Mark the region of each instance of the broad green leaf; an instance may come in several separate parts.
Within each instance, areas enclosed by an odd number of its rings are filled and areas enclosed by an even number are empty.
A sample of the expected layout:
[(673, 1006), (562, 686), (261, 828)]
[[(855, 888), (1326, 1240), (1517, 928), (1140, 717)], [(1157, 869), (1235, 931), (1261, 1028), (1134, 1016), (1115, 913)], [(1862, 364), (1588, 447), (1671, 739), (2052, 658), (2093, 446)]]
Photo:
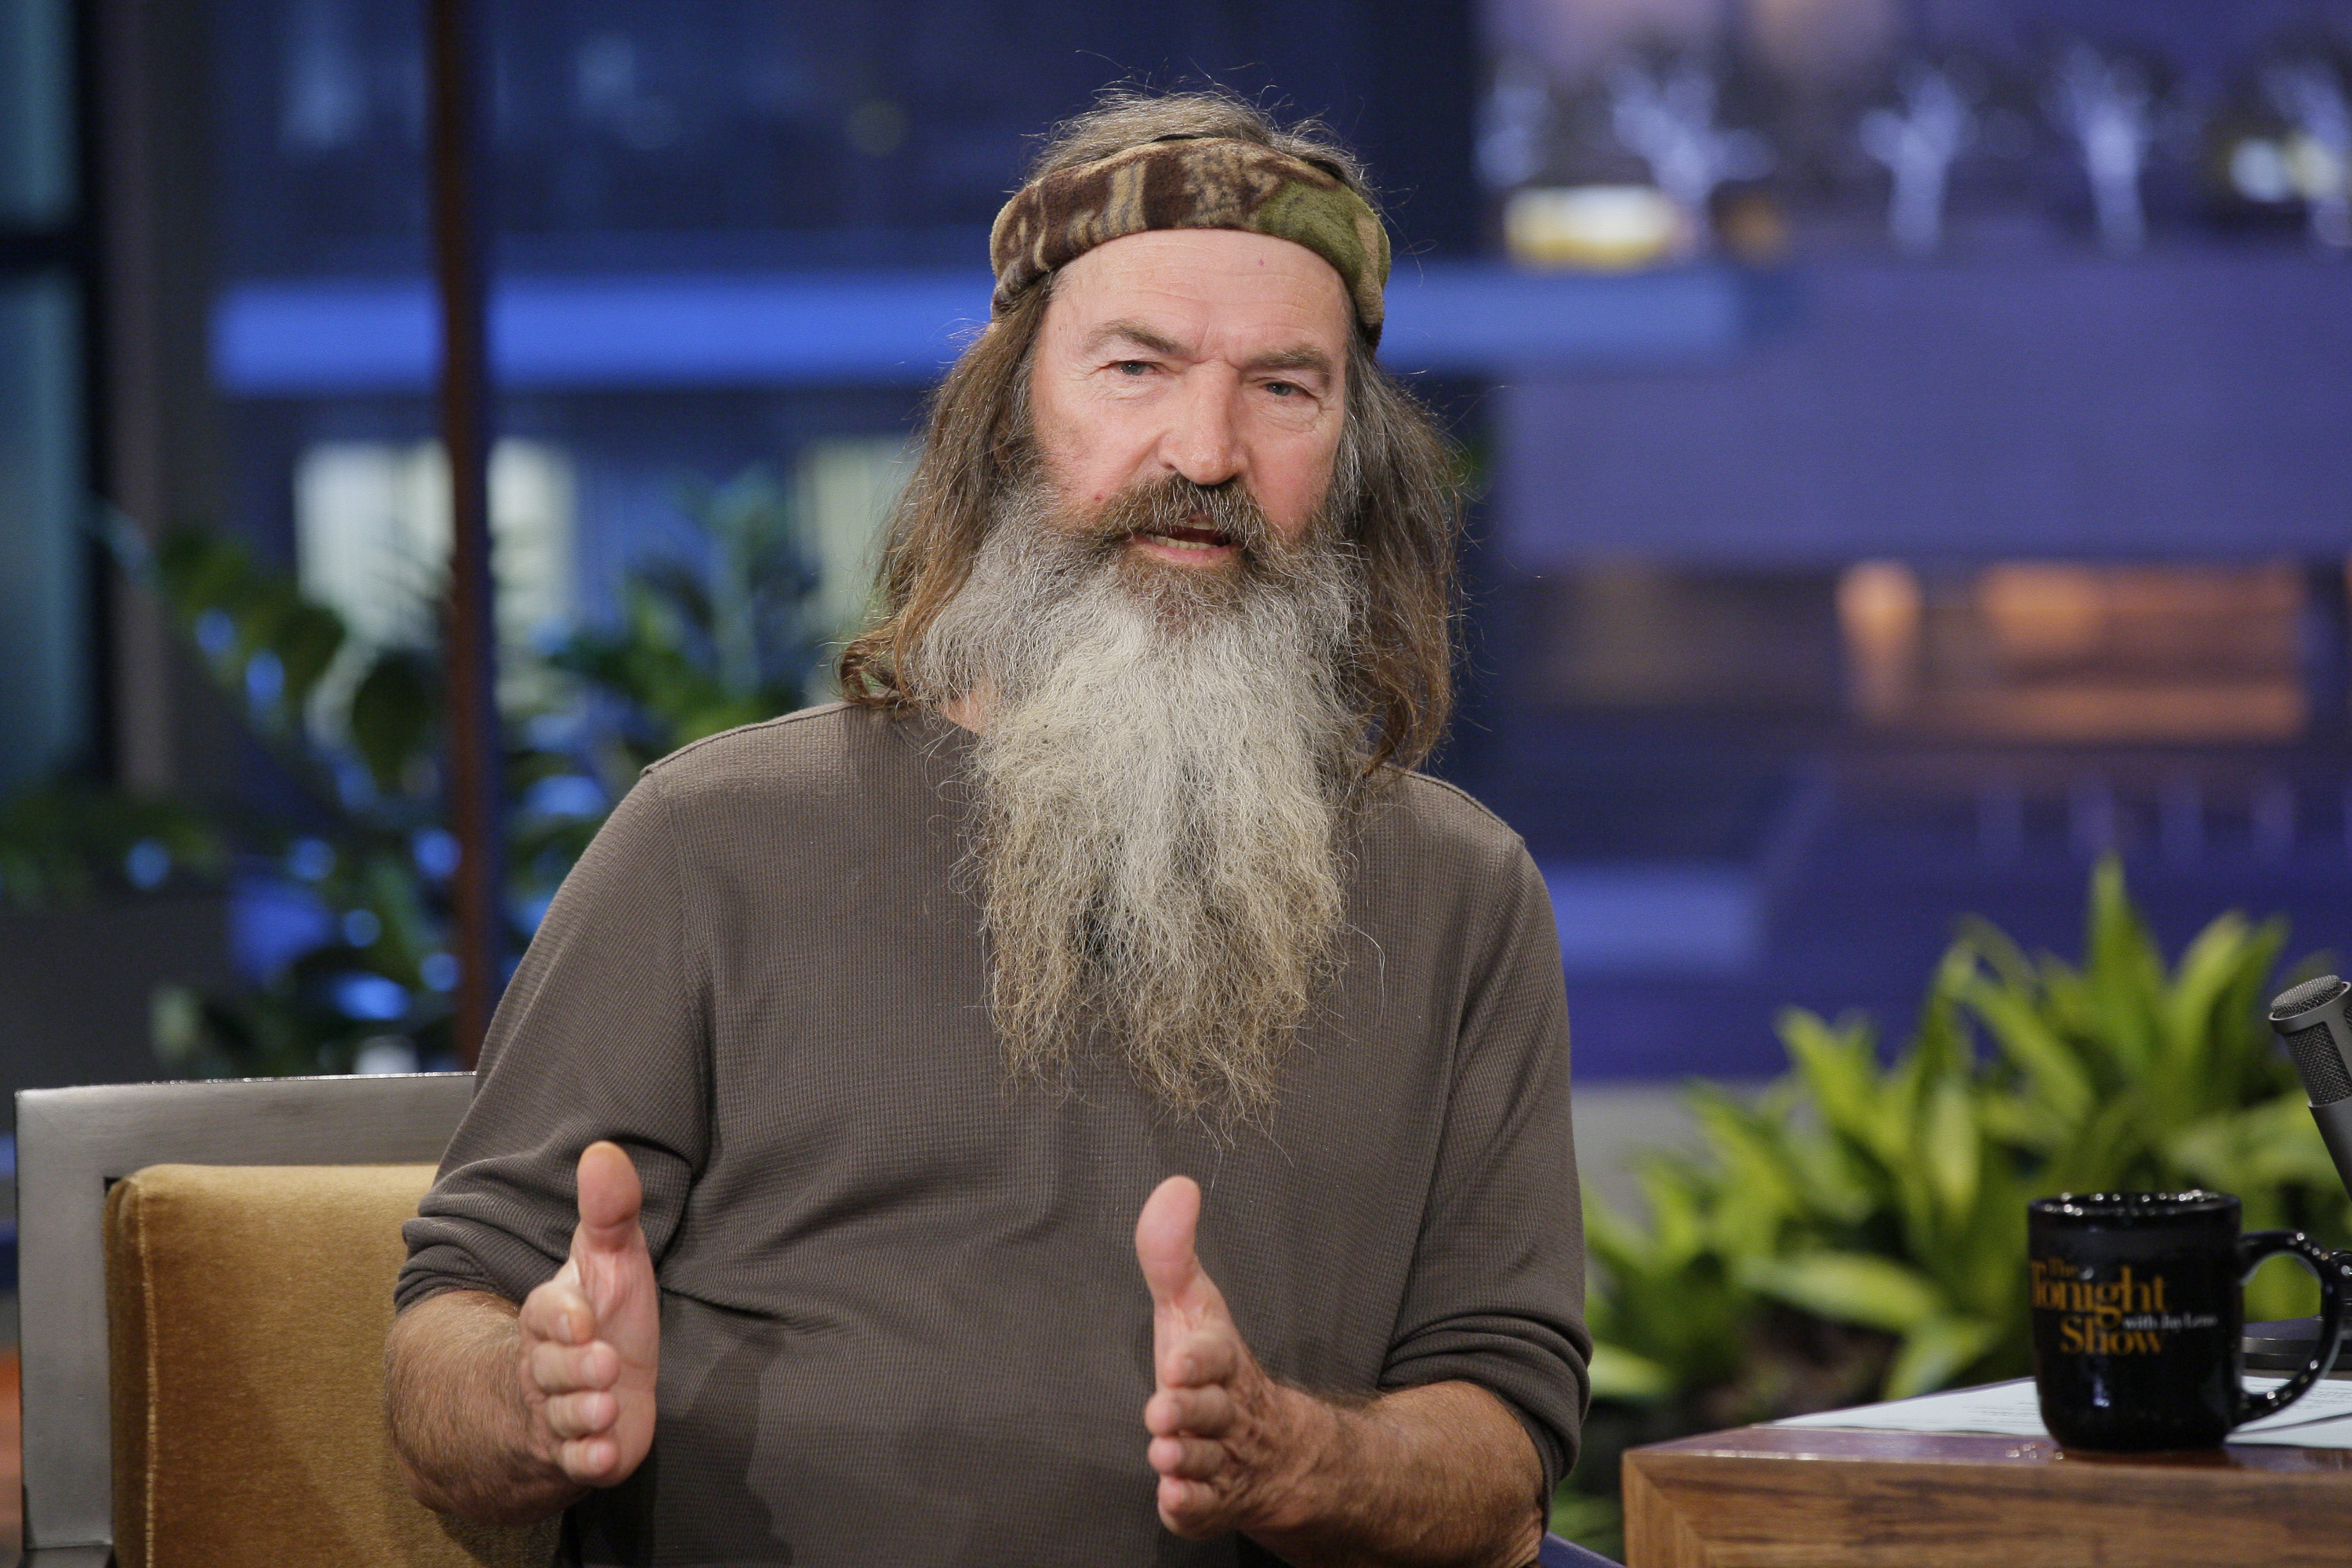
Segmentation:
[(275, 642), (285, 672), (284, 706), (289, 714), (299, 716), (310, 694), (344, 644), (347, 633), (341, 616), (322, 606), (296, 603), (279, 626)]
[(1866, 1220), (1885, 1187), (1883, 1182), (1874, 1181), (1861, 1159), (1850, 1152), (1844, 1141), (1832, 1137), (1791, 1138), (1785, 1151), (1798, 1173), (1803, 1206), (1808, 1215), (1841, 1226), (1859, 1226)]
[(2161, 956), (2128, 898), (2119, 858), (2111, 853), (2103, 858), (2093, 873), (2084, 973), (2097, 1010), (2097, 1025), (2119, 1058), (2137, 1076), (2153, 1065), (2165, 985)]
[(1977, 954), (1968, 943), (1956, 942), (1944, 953), (1931, 980), (1907, 1057), (1928, 1079), (1966, 1069), (1974, 1064), (1973, 1042), (1958, 1007), (1958, 997), (1977, 973)]
[(1904, 1132), (1896, 1146), (1879, 1155), (1891, 1184), (1896, 1218), (1905, 1236), (1922, 1245), (1936, 1234), (1938, 1205), (1937, 1179), (1928, 1162), (1920, 1157), (1919, 1142), (1937, 1084), (1946, 1076), (1931, 1068), (1931, 1057), (1924, 1048), (1905, 1055), (1889, 1077), (1889, 1099), (1901, 1107), (1905, 1119)]
[(182, 617), (190, 620), (232, 595), (250, 571), (250, 558), (241, 544), (229, 535), (194, 528), (173, 529), (158, 544), (154, 558), (157, 584), (166, 600)]
[(1919, 1153), (1941, 1214), (1955, 1218), (1965, 1216), (1974, 1205), (1978, 1186), (1980, 1138), (1969, 1089), (1962, 1080), (1948, 1078), (1931, 1089), (1922, 1127)]
[(422, 892), (404, 858), (380, 850), (367, 856), (359, 880), (368, 907), (379, 917), (396, 949), (417, 960), (442, 940), (425, 906)]
[(2251, 928), (2243, 916), (2232, 910), (2211, 921), (2184, 950), (2166, 999), (2165, 1020), (2168, 1046), (2176, 1061), (2186, 1061), (2213, 1042), (2214, 1005), (2231, 984), (2251, 950)]
[(2294, 1093), (2256, 1107), (2219, 1112), (2180, 1130), (2164, 1142), (2164, 1155), (2188, 1177), (2200, 1184), (2245, 1194), (2258, 1188), (2301, 1183), (2326, 1191), (2339, 1179), (2303, 1095)]
[(352, 740), (380, 789), (389, 793), (399, 788), (410, 763), (425, 753), (440, 724), (440, 694), (435, 674), (423, 656), (403, 650), (383, 654), (358, 685), (350, 706), (347, 721)]
[(1699, 1184), (1686, 1163), (1662, 1154), (1646, 1161), (1637, 1175), (1650, 1218), (1650, 1235), (1662, 1260), (1686, 1260), (1696, 1256), (1704, 1242), (1706, 1227)]
[(2144, 1169), (2147, 1113), (2142, 1094), (2126, 1090), (2105, 1100), (2074, 1142), (2058, 1151), (2041, 1173), (2040, 1188), (2046, 1192), (2112, 1190), (2120, 1187), (2144, 1187), (2152, 1184), (2155, 1177)]
[(2118, 1068), (2110, 1042), (2100, 1031), (2100, 1004), (2082, 973), (2053, 955), (2045, 953), (2039, 958), (2038, 1002), (2051, 1026), (2072, 1043), (2093, 1073), (2114, 1077)]
[(1686, 1101), (1729, 1180), (1729, 1191), (1744, 1206), (1773, 1214), (1791, 1214), (1799, 1205), (1798, 1175), (1778, 1142), (1778, 1129), (1724, 1091), (1702, 1085), (1689, 1092)]
[(1983, 1320), (1939, 1315), (1922, 1321), (1906, 1333), (1886, 1376), (1885, 1394), (1887, 1399), (1899, 1399), (1934, 1391), (1949, 1384), (1957, 1373), (1983, 1354), (1999, 1336), (1998, 1325)]
[(1976, 1210), (1956, 1234), (1923, 1264), (1956, 1304), (1974, 1315), (1994, 1322), (2013, 1321), (2022, 1328), (2028, 1188), (2006, 1161), (1996, 1157), (1984, 1165)]
[(1983, 1022), (2006, 1057), (2032, 1081), (2037, 1096), (2048, 1104), (2056, 1119), (2072, 1121), (2086, 1114), (2095, 1095), (2091, 1078), (2080, 1058), (2035, 1007), (2030, 993), (1978, 980), (1963, 989), (1963, 999)]
[(1592, 1399), (1613, 1399), (1634, 1403), (1647, 1403), (1674, 1393), (1677, 1380), (1666, 1366), (1616, 1344), (1596, 1342), (1589, 1368)]
[(1822, 1251), (1795, 1257), (1754, 1259), (1738, 1269), (1739, 1281), (1759, 1293), (1831, 1320), (1903, 1334), (1946, 1311), (1943, 1294), (1922, 1274), (1889, 1258), (1862, 1253)]
[(1595, 1261), (1615, 1273), (1638, 1272), (1643, 1260), (1654, 1255), (1650, 1237), (1601, 1200), (1587, 1194), (1584, 1204), (1584, 1232), (1587, 1253)]
[(1877, 1121), (1878, 1100), (1873, 1037), (1865, 1022), (1843, 1021), (1835, 1028), (1812, 1013), (1794, 1008), (1784, 1011), (1777, 1021), (1778, 1033), (1826, 1123), (1867, 1147), (1876, 1146), (1884, 1134)]
[(1972, 949), (1993, 972), (2000, 984), (2022, 993), (2034, 990), (2037, 978), (2034, 964), (2008, 935), (1990, 921), (1973, 914), (1960, 916), (1954, 924), (1958, 942)]
[(1978, 1115), (1989, 1138), (2012, 1148), (2045, 1153), (2063, 1145), (2076, 1131), (2076, 1123), (2046, 1101), (2029, 1094), (2010, 1093), (1987, 1088), (1978, 1101)]

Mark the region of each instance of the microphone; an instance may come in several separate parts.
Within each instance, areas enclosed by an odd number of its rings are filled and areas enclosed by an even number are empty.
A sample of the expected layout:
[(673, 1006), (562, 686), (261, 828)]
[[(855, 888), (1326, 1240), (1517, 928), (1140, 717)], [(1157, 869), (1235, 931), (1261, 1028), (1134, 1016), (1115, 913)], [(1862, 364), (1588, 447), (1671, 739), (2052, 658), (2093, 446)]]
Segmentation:
[(2352, 1192), (2352, 1019), (2347, 1019), (2347, 1004), (2352, 1004), (2352, 984), (2332, 974), (2294, 986), (2273, 999), (2268, 1016), (2307, 1093), (2315, 1121), (2347, 1192)]

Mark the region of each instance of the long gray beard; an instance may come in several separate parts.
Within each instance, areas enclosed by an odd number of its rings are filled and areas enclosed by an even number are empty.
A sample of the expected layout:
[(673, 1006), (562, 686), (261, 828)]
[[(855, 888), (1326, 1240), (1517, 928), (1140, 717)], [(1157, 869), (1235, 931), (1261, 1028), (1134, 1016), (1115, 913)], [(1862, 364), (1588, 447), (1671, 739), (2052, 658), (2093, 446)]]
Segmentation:
[(1013, 1070), (1063, 1082), (1079, 1044), (1097, 1028), (1163, 1106), (1230, 1124), (1271, 1111), (1283, 1060), (1330, 972), (1343, 910), (1341, 831), (1356, 782), (1362, 724), (1339, 697), (1339, 670), (1358, 595), (1352, 561), (1337, 547), (1261, 539), (1236, 573), (1210, 578), (1131, 558), (1123, 540), (1059, 523), (1034, 487), (1001, 516), (963, 587), (929, 629), (915, 658), (918, 689), (935, 700), (977, 693), (989, 708), (974, 756), (978, 797), (975, 863), (984, 877), (993, 1020)]

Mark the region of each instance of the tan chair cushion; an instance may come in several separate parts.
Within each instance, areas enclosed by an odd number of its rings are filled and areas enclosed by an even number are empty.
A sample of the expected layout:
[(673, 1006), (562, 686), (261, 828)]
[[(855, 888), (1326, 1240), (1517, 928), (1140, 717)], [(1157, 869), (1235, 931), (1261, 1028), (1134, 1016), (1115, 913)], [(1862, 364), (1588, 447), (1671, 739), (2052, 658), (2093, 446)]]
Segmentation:
[(107, 1256), (117, 1556), (124, 1568), (382, 1564), (422, 1568), (545, 1565), (554, 1552), (555, 1526), (495, 1531), (445, 1521), (405, 1494), (382, 1412), (382, 1357), (404, 1246), (398, 1230), (434, 1177), (430, 1165), (267, 1167), (153, 1165), (115, 1184), (108, 1197)]

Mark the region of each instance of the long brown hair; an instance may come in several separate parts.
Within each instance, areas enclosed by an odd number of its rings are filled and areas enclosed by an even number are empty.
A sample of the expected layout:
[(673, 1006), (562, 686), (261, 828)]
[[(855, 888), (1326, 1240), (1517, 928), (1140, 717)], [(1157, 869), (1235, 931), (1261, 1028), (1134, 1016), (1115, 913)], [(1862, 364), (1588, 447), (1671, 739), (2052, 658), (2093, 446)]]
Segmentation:
[[(1360, 557), (1365, 590), (1345, 658), (1344, 689), (1365, 721), (1368, 774), (1384, 763), (1412, 768), (1440, 741), (1450, 709), (1461, 497), (1452, 447), (1429, 411), (1376, 361), (1360, 326), (1350, 340), (1346, 419), (1326, 508), (1340, 544)], [(845, 647), (838, 667), (843, 694), (864, 706), (907, 707), (915, 702), (900, 672), (926, 628), (961, 586), (1003, 497), (1031, 474), (1035, 458), (1028, 396), (1030, 359), (1052, 292), (1050, 275), (996, 317), (949, 373), (929, 403), (919, 458), (893, 510), (880, 566), (878, 617)], [(1284, 131), (1247, 100), (1213, 90), (1156, 96), (1119, 89), (1055, 132), (1031, 171), (1031, 178), (1170, 135), (1232, 137), (1274, 147), (1328, 169), (1371, 200), (1360, 166), (1320, 125), (1309, 121)]]

